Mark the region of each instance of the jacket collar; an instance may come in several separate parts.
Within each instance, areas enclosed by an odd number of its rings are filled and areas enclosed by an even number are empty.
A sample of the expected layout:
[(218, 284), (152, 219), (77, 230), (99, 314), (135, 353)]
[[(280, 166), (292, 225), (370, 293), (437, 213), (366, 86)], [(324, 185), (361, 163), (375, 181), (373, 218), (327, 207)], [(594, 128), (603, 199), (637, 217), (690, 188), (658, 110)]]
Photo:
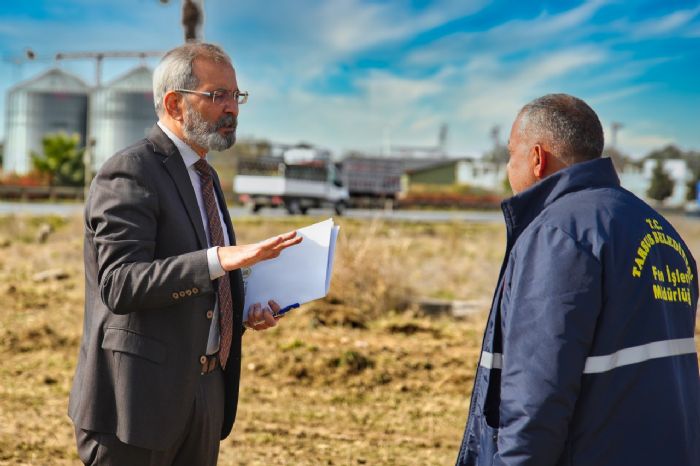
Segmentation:
[(542, 180), (530, 188), (502, 202), (501, 206), (504, 213), (509, 238), (513, 241), (544, 209), (567, 194), (599, 187), (620, 187), (620, 182), (611, 159), (602, 157), (594, 160), (575, 164), (552, 175)]
[(181, 157), (177, 148), (170, 138), (165, 134), (158, 124), (154, 124), (151, 129), (147, 137), (153, 146), (155, 152), (168, 158), (175, 155)]
[(199, 208), (191, 181), (182, 157), (176, 146), (157, 124), (154, 124), (147, 138), (153, 146), (155, 153), (163, 156), (162, 162), (165, 168), (173, 180), (187, 212), (197, 236), (200, 248), (207, 248), (207, 242)]

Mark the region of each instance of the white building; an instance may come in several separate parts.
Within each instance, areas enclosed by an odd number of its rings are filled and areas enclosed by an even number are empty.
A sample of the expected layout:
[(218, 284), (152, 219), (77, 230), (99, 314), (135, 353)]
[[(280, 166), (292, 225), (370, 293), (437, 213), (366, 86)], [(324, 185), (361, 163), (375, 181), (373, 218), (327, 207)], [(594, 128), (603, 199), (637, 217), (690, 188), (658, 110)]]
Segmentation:
[[(662, 160), (662, 167), (674, 183), (674, 187), (672, 195), (663, 202), (663, 205), (670, 207), (681, 207), (687, 203), (686, 198), (688, 189), (687, 183), (692, 180), (693, 175), (685, 160), (679, 159), (670, 159), (666, 160)], [(651, 184), (653, 171), (657, 164), (657, 160), (653, 160), (649, 159), (644, 161), (641, 169), (632, 167), (628, 164), (624, 171), (619, 174), (622, 186), (641, 198), (648, 200), (647, 192)]]
[(80, 78), (59, 69), (51, 69), (32, 79), (19, 84), (9, 90), (6, 101), (6, 136), (3, 166), (5, 172), (24, 174), (32, 170), (30, 154), (33, 151), (39, 154), (43, 153), (42, 140), (45, 135), (60, 132), (79, 135), (81, 145), (85, 143), (89, 87)]
[(406, 169), (405, 188), (412, 184), (466, 185), (494, 191), (500, 191), (506, 178), (506, 165), (474, 158), (461, 158), (457, 159), (446, 159), (415, 168)]
[(5, 172), (23, 174), (32, 170), (30, 152), (42, 153), (42, 138), (48, 134), (60, 132), (80, 135), (80, 145), (84, 146), (88, 137), (95, 140), (92, 160), (93, 169), (98, 169), (104, 161), (118, 150), (144, 137), (157, 119), (153, 104), (152, 83), (152, 71), (144, 66), (139, 66), (103, 87), (91, 88), (79, 78), (59, 69), (53, 69), (10, 89), (6, 103), (7, 125), (3, 167)]
[(93, 151), (93, 169), (97, 169), (114, 153), (146, 136), (157, 120), (154, 106), (152, 88), (152, 70), (144, 66), (139, 66), (105, 86), (94, 90), (91, 95), (90, 104), (90, 137), (96, 141)]

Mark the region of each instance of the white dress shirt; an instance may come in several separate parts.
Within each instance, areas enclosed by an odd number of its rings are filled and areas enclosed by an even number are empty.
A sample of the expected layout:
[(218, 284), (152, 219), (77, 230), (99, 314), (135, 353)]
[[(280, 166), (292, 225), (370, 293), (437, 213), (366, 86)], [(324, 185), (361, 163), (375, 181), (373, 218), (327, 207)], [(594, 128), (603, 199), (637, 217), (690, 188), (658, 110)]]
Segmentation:
[[(201, 191), (201, 178), (193, 165), (201, 158), (192, 148), (179, 138), (160, 121), (157, 124), (175, 145), (180, 153), (187, 169), (197, 201), (208, 247), (207, 254), (209, 273), (212, 281), (224, 275), (225, 272), (218, 259), (217, 246), (212, 247), (210, 239), (208, 219), (204, 202)], [(215, 302), (214, 315), (211, 322), (206, 354), (213, 354), (218, 351), (220, 338), (219, 331), (219, 320), (218, 297)], [(222, 227), (225, 245), (230, 245), (230, 240), (221, 208), (217, 202), (217, 209)]]

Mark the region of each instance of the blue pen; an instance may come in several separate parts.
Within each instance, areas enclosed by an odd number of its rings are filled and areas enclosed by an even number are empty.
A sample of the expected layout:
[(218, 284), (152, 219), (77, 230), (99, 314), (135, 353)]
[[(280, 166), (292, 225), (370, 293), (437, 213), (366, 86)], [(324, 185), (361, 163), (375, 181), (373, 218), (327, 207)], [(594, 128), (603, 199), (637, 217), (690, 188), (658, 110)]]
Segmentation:
[(294, 309), (299, 307), (301, 305), (298, 303), (294, 303), (283, 308), (275, 314), (274, 313), (274, 317), (278, 317), (283, 315)]
[[(300, 307), (300, 303), (295, 303), (281, 309), (276, 313), (273, 314), (273, 317), (280, 317), (294, 309)], [(255, 325), (266, 322), (263, 320), (262, 320), (255, 322), (254, 325)], [(244, 326), (248, 328), (252, 328), (246, 323), (244, 323)]]

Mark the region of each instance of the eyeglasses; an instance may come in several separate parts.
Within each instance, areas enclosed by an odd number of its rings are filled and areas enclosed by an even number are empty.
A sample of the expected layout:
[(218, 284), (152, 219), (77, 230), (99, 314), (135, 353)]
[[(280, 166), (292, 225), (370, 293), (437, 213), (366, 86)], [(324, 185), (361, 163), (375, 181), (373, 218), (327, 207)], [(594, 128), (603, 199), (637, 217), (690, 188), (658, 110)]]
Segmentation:
[(175, 92), (195, 94), (211, 97), (213, 104), (224, 104), (227, 100), (232, 99), (239, 105), (243, 105), (248, 101), (249, 93), (236, 90), (232, 91), (220, 90), (216, 90), (211, 92), (207, 92), (184, 89), (174, 89)]

